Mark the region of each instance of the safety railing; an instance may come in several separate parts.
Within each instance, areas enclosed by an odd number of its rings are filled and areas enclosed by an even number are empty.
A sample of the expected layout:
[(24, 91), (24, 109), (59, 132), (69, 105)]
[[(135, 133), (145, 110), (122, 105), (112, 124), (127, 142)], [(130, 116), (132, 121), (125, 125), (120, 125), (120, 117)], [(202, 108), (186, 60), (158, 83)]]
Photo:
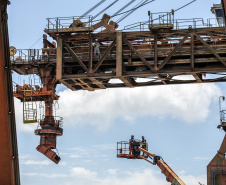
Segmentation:
[(220, 113), (220, 118), (221, 124), (226, 124), (226, 110), (222, 110)]
[(193, 18), (189, 19), (176, 19), (170, 22), (169, 19), (161, 19), (161, 21), (158, 20), (142, 22), (139, 22), (125, 26), (124, 29), (125, 30), (130, 30), (132, 31), (140, 29), (138, 30), (141, 31), (147, 31), (151, 29), (162, 28), (169, 28), (174, 30), (187, 29), (190, 27), (194, 28), (192, 29), (201, 28), (222, 27), (224, 26), (224, 24), (219, 24), (219, 21), (215, 18), (213, 18), (207, 19), (206, 23), (203, 18)]
[(27, 63), (42, 62), (55, 61), (56, 57), (56, 48), (45, 48), (41, 49), (15, 49), (14, 54), (15, 55), (10, 56), (10, 59), (12, 63)]
[(46, 30), (51, 30), (58, 31), (67, 29), (73, 26), (73, 22), (74, 24), (76, 20), (77, 22), (77, 27), (85, 27), (90, 28), (92, 26), (93, 22), (93, 17), (91, 16), (83, 16), (85, 17), (77, 16), (73, 16), (71, 17), (63, 17), (47, 18), (47, 26)]

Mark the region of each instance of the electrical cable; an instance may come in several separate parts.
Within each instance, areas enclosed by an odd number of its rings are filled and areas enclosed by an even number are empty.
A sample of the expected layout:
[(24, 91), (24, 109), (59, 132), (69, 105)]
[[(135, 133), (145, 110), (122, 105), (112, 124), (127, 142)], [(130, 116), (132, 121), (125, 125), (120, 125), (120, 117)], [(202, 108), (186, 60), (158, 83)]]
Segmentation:
[(123, 10), (133, 3), (134, 2), (137, 0), (132, 0), (123, 7), (111, 16), (112, 17), (116, 16), (118, 14)]
[(99, 6), (107, 0), (101, 0), (100, 2), (95, 5), (90, 9), (84, 13), (84, 14), (79, 17), (79, 19), (80, 19), (86, 16), (87, 15)]
[(156, 0), (150, 0), (152, 1), (146, 0), (143, 1), (143, 0), (139, 3), (132, 9), (126, 14), (124, 15), (116, 21), (118, 23), (125, 19), (127, 17), (134, 12), (136, 12), (134, 11), (141, 7), (145, 5), (154, 1)]
[(115, 0), (115, 1), (101, 11), (93, 17), (93, 20), (101, 14), (112, 6), (117, 2), (120, 0)]

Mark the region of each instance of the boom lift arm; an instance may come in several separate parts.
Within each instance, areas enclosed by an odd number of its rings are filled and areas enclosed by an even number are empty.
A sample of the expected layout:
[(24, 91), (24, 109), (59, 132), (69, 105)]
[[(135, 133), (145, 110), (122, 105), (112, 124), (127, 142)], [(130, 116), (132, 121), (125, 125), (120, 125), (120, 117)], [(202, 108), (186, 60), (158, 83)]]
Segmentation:
[[(161, 157), (157, 155), (153, 154), (148, 151), (148, 145), (146, 142), (146, 141), (142, 135), (142, 140), (138, 140), (133, 138), (133, 136), (131, 136), (131, 138), (129, 142), (123, 141), (117, 143), (117, 156), (118, 158), (137, 159), (143, 159), (152, 164), (152, 165), (156, 165), (161, 169), (162, 173), (166, 176), (166, 180), (172, 184), (170, 185), (185, 185), (185, 184), (179, 177)], [(142, 155), (140, 154), (143, 153)]]
[(178, 176), (170, 167), (160, 156), (153, 154), (144, 149), (140, 147), (139, 148), (140, 152), (141, 151), (151, 159), (154, 161), (151, 161), (143, 156), (141, 155), (138, 157), (141, 159), (143, 159), (150, 163), (154, 165), (156, 165), (161, 169), (162, 173), (166, 176), (166, 180), (169, 182), (171, 182), (171, 185), (185, 185), (185, 184)]

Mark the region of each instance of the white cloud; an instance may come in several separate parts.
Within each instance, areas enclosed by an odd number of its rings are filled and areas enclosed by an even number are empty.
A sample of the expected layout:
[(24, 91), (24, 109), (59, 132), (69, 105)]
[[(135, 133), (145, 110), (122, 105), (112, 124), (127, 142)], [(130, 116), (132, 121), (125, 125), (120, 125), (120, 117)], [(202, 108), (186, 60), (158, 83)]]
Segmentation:
[[(68, 178), (69, 182), (66, 182), (65, 185), (72, 185), (75, 181), (76, 179), (76, 183), (80, 185), (90, 184), (95, 185), (119, 185), (117, 184), (124, 185), (138, 185), (136, 184), (143, 185), (150, 184), (165, 185), (169, 185), (170, 183), (165, 180), (165, 176), (150, 169), (145, 169), (141, 171), (138, 172), (134, 170), (135, 171), (124, 171), (122, 177), (116, 176), (115, 174), (117, 170), (111, 169), (108, 170), (110, 173), (113, 172), (113, 174), (106, 176), (100, 175), (95, 172), (82, 168), (76, 167), (71, 169), (71, 173), (70, 174), (71, 178)], [(187, 176), (183, 175), (181, 178), (185, 183), (186, 184), (193, 185), (197, 185), (198, 183), (199, 182), (206, 183), (206, 179), (205, 175), (203, 176)]]
[(81, 155), (71, 154), (73, 155), (69, 155), (69, 157), (74, 158), (81, 158), (83, 156)]
[(29, 165), (51, 165), (54, 163), (52, 161), (48, 160), (39, 161), (33, 160), (24, 160), (20, 161), (20, 164)]
[(32, 176), (30, 177), (34, 176), (43, 177), (52, 178), (56, 178), (67, 177), (69, 176), (65, 174), (61, 174), (49, 173), (51, 174), (45, 173), (23, 173), (20, 175), (28, 176)]
[(169, 117), (189, 123), (204, 122), (208, 115), (211, 102), (213, 102), (214, 98), (218, 98), (221, 93), (220, 88), (214, 84), (191, 84), (189, 85), (163, 86), (139, 88), (126, 88), (103, 90), (92, 92), (76, 91), (66, 90), (60, 93), (60, 99), (59, 101), (60, 109), (57, 114), (63, 116), (65, 124), (65, 126), (69, 125), (84, 126), (91, 125), (95, 126), (99, 129), (109, 129), (116, 119), (120, 118), (130, 122), (139, 116), (155, 116), (162, 119)]
[(71, 174), (71, 176), (76, 177), (88, 179), (95, 179), (97, 175), (97, 173), (95, 172), (93, 172), (84, 168), (79, 167), (75, 167), (70, 170)]
[(107, 170), (110, 175), (117, 175), (117, 173), (118, 169), (109, 169)]

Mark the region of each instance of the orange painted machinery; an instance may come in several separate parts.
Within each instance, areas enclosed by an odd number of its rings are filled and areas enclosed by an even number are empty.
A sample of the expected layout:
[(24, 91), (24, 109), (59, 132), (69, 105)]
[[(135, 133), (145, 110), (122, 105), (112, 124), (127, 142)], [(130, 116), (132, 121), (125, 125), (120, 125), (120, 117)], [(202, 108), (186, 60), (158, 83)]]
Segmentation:
[(166, 176), (166, 180), (172, 184), (170, 185), (185, 185), (185, 184), (178, 176), (162, 158), (163, 157), (150, 153), (148, 150), (148, 145), (146, 142), (146, 141), (142, 135), (142, 140), (134, 139), (134, 136), (132, 135), (130, 140), (129, 142), (125, 141), (117, 142), (117, 156), (118, 158), (137, 159), (143, 159), (152, 164), (152, 165), (156, 165), (161, 169), (162, 173)]

